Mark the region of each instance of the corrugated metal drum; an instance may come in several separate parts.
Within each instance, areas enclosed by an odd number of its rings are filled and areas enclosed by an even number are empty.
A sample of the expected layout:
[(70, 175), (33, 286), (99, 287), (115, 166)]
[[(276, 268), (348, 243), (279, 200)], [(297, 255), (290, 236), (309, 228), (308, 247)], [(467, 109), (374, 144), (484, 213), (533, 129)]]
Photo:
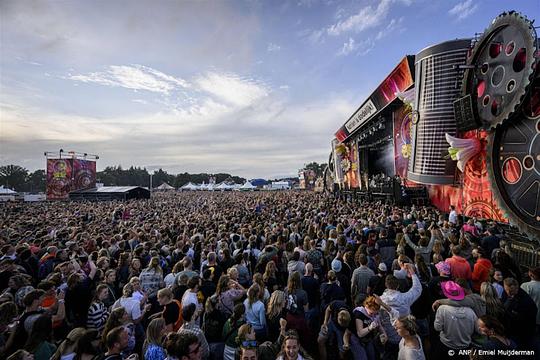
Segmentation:
[(460, 95), (463, 70), (456, 67), (466, 64), (467, 56), (471, 43), (471, 39), (461, 39), (446, 42), (429, 47), (418, 53), (415, 60), (415, 69), (416, 77), (415, 82), (416, 92), (415, 111), (416, 115), (412, 126), (412, 151), (408, 169), (408, 179), (422, 184), (452, 184), (454, 181), (456, 162), (444, 157), (448, 147), (445, 137), (445, 133), (456, 136), (456, 122), (454, 116), (453, 103)]

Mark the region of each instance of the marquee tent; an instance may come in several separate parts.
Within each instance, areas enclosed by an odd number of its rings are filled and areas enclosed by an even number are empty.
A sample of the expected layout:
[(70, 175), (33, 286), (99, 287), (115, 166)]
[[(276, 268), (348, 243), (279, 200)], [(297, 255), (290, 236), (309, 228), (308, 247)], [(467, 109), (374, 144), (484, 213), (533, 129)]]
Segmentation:
[(247, 181), (238, 189), (242, 191), (247, 191), (256, 189), (257, 188), (248, 181)]
[(175, 188), (167, 183), (165, 183), (167, 182), (163, 183), (154, 190), (158, 190), (167, 191), (170, 190), (175, 190)]

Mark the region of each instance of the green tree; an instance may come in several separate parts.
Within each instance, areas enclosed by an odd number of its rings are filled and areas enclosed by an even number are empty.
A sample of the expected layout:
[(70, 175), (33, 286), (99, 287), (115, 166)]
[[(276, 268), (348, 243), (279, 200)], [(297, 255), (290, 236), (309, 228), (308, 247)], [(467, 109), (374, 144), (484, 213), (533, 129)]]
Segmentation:
[(3, 185), (8, 188), (11, 188), (17, 191), (24, 191), (25, 187), (26, 179), (28, 175), (28, 170), (20, 166), (16, 165), (7, 165), (0, 167), (0, 185)]
[(305, 165), (304, 168), (308, 170), (313, 170), (315, 173), (317, 177), (322, 177), (324, 173), (324, 171), (327, 165), (326, 163), (319, 164), (316, 162), (312, 162)]
[(46, 174), (45, 170), (41, 169), (35, 171), (27, 176), (26, 181), (26, 190), (32, 192), (45, 192), (46, 188)]

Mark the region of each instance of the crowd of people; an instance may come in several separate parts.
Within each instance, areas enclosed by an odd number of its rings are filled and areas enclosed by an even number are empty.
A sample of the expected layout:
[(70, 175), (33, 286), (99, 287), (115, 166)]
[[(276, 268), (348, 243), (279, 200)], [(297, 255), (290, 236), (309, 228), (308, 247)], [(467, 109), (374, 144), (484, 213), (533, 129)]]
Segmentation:
[(0, 208), (0, 357), (10, 359), (63, 360), (178, 359), (275, 360), (328, 359), (437, 359), (478, 356), (479, 350), (495, 351), (494, 355), (519, 354), (524, 357), (539, 354), (540, 309), (540, 268), (523, 269), (516, 263), (503, 230), (497, 224), (470, 219), (464, 222), (453, 208), (449, 215), (430, 207), (399, 207), (377, 203), (352, 203), (314, 192), (241, 192), (152, 194), (152, 199), (121, 202), (87, 202), (5, 203)]

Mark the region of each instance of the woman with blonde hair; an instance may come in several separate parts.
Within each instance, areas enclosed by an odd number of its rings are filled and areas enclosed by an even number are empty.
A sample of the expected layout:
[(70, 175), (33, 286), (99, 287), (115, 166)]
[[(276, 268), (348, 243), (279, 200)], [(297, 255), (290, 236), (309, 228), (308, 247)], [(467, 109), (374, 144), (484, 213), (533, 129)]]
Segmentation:
[(280, 327), (280, 319), (286, 319), (287, 311), (286, 312), (287, 297), (284, 291), (277, 290), (272, 293), (267, 305), (266, 319), (268, 330), (268, 339), (273, 342), (276, 341), (279, 335)]
[(51, 360), (72, 360), (75, 358), (76, 354), (78, 340), (84, 335), (86, 331), (85, 328), (79, 327), (70, 331), (67, 336), (65, 340), (61, 342), (56, 352), (51, 358)]
[(278, 289), (277, 274), (276, 276), (277, 270), (276, 263), (272, 260), (270, 260), (266, 265), (264, 274), (263, 275), (263, 279), (265, 286), (268, 290), (270, 292), (272, 292)]
[(132, 259), (129, 266), (129, 272), (128, 279), (129, 279), (135, 276), (139, 276), (140, 272), (141, 274), (142, 266), (141, 259), (136, 257)]
[(418, 330), (414, 316), (408, 314), (408, 316), (400, 318), (395, 322), (394, 326), (398, 334), (402, 338), (399, 344), (399, 349), (398, 360), (425, 360), (425, 356), (420, 338), (417, 333)]
[(140, 273), (139, 277), (141, 285), (143, 292), (147, 294), (148, 298), (155, 299), (157, 295), (158, 290), (164, 286), (163, 275), (163, 271), (160, 265), (160, 260), (158, 256), (151, 257), (151, 259), (147, 267)]
[(146, 332), (146, 338), (145, 343), (143, 347), (144, 359), (147, 360), (162, 360), (166, 358), (166, 354), (165, 350), (163, 346), (163, 339), (166, 331), (165, 322), (164, 318), (156, 318), (151, 321), (148, 326)]
[(261, 291), (259, 285), (255, 283), (248, 290), (247, 295), (247, 299), (244, 301), (246, 322), (252, 325), (255, 331), (258, 341), (263, 342), (266, 338), (266, 312), (264, 304), (260, 299), (259, 295)]
[(488, 282), (483, 282), (480, 287), (480, 295), (485, 302), (486, 308), (486, 314), (499, 319), (504, 317), (504, 309), (503, 305), (498, 296), (496, 289)]
[(263, 275), (259, 273), (255, 273), (253, 277), (253, 282), (258, 285), (260, 290), (259, 293), (259, 298), (262, 302), (266, 304), (270, 297), (270, 293), (268, 289), (265, 286), (263, 279)]

